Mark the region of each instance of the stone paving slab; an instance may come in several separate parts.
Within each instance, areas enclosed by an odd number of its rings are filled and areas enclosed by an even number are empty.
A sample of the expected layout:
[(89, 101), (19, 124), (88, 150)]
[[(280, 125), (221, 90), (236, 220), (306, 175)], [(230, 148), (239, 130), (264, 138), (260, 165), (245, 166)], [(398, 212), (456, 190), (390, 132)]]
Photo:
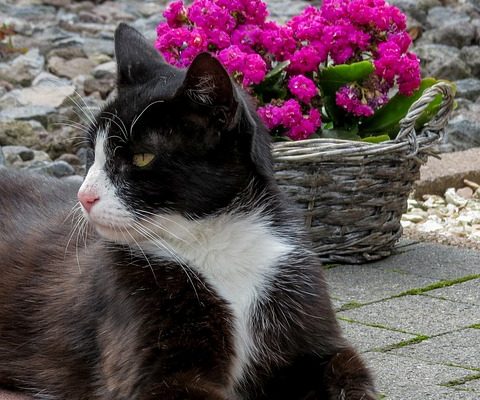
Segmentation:
[(406, 333), (379, 328), (372, 327), (360, 324), (354, 322), (340, 321), (340, 324), (346, 338), (349, 339), (360, 352), (364, 352), (383, 348), (408, 340), (414, 339), (417, 336)]
[(469, 275), (480, 274), (480, 252), (472, 250), (437, 244), (427, 243), (420, 243), (402, 242), (400, 246), (397, 250), (397, 254), (375, 263), (367, 264), (375, 268), (398, 271), (433, 279), (446, 280), (460, 278)]
[(369, 364), (374, 371), (376, 377), (377, 387), (381, 394), (385, 395), (384, 399), (392, 400), (478, 400), (479, 393), (459, 391), (452, 388), (441, 386), (441, 383), (462, 379), (471, 374), (471, 371), (465, 369), (429, 363), (410, 358), (403, 357), (388, 353), (382, 353), (371, 352), (363, 354)]
[(345, 303), (354, 301), (360, 303), (367, 303), (384, 299), (397, 295), (407, 290), (420, 287), (424, 287), (437, 281), (436, 279), (388, 270), (377, 265), (368, 264), (364, 265), (342, 265), (326, 270), (326, 277), (332, 293), (336, 297), (344, 301)]
[[(470, 391), (476, 393), (477, 393), (478, 398), (480, 398), (480, 378), (473, 380), (464, 384), (460, 385), (457, 386), (458, 390)], [(478, 349), (477, 352), (478, 354)]]
[(474, 324), (480, 323), (480, 307), (463, 303), (459, 303), (426, 296), (416, 295), (418, 296), (405, 296), (384, 301), (346, 311), (342, 311), (338, 313), (339, 316), (351, 319), (355, 321), (373, 324), (378, 324), (391, 329), (398, 329), (410, 333), (430, 336), (465, 328)]
[(431, 362), (446, 364), (452, 364), (467, 368), (475, 368), (480, 369), (480, 329), (464, 329), (428, 339), (419, 343), (392, 350), (391, 353), (397, 355), (406, 356), (420, 360)]
[(456, 284), (452, 286), (447, 287), (433, 290), (425, 294), (432, 297), (442, 298), (454, 301), (478, 305), (480, 306), (480, 279), (475, 279), (465, 282)]

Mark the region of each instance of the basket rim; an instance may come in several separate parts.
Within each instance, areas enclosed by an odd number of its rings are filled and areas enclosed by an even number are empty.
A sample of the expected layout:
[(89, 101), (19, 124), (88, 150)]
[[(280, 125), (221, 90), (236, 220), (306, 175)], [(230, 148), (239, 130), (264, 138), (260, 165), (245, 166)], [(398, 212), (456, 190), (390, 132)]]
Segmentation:
[[(426, 89), (420, 98), (412, 104), (406, 115), (400, 122), (400, 131), (395, 139), (379, 143), (373, 143), (349, 140), (325, 138), (307, 139), (298, 141), (276, 142), (272, 143), (272, 154), (275, 162), (306, 162), (319, 161), (349, 157), (380, 156), (386, 154), (397, 154), (406, 158), (416, 158), (419, 152), (424, 152), (442, 139), (444, 130), (454, 106), (454, 94), (452, 85), (446, 82), (438, 82), (430, 88)], [(418, 134), (415, 130), (415, 123), (427, 107), (439, 95), (443, 96), (438, 112), (426, 126)]]

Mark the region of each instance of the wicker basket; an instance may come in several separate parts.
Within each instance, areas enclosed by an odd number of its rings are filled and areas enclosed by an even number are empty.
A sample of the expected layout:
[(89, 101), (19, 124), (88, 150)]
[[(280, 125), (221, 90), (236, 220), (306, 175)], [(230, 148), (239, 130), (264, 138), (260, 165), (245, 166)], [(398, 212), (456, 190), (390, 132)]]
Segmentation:
[[(414, 103), (400, 125), (400, 130), (396, 139), (378, 144), (332, 139), (314, 139), (295, 142), (274, 143), (275, 176), (280, 186), (303, 210), (306, 226), (311, 233), (315, 249), (324, 262), (362, 263), (382, 258), (391, 254), (393, 246), (403, 233), (400, 220), (407, 207), (407, 200), (415, 180), (419, 178), (420, 165), (426, 161), (430, 148), (439, 142), (443, 135), (443, 131), (454, 104), (452, 87), (446, 83), (440, 82), (425, 91), (421, 98)], [(439, 93), (444, 97), (437, 114), (418, 135), (413, 127), (417, 119)]]

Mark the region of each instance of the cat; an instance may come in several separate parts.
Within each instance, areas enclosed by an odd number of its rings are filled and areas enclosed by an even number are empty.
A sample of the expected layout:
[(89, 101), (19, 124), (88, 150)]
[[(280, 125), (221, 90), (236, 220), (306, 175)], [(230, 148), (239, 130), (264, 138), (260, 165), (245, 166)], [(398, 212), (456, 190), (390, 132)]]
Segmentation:
[(187, 70), (170, 67), (138, 31), (122, 22), (115, 31), (115, 50), (118, 73), (116, 98), (107, 104), (89, 126), (87, 174), (80, 188), (73, 183), (2, 169), (0, 178), (0, 387), (26, 393), (36, 399), (69, 400), (371, 400), (377, 398), (372, 376), (359, 355), (343, 337), (330, 301), (322, 269), (297, 218), (274, 181), (269, 134), (258, 118), (248, 95), (236, 86), (220, 63), (206, 52), (197, 56)]

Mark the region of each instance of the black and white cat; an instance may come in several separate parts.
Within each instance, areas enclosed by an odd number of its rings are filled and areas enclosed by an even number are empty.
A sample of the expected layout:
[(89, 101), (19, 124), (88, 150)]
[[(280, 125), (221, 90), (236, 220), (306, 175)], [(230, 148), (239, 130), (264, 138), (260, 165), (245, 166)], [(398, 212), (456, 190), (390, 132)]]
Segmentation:
[(168, 66), (154, 48), (134, 29), (122, 23), (115, 33), (115, 47), (118, 66), (118, 96), (102, 110), (90, 128), (88, 140), (92, 150), (86, 177), (77, 195), (88, 227), (76, 238), (69, 221), (78, 187), (60, 181), (0, 170), (0, 387), (22, 391), (37, 399), (78, 400), (245, 400), (249, 399), (372, 400), (376, 398), (370, 374), (361, 359), (342, 336), (329, 299), (321, 267), (273, 179), (268, 132), (259, 121), (247, 95), (237, 88), (217, 60), (207, 54), (200, 54), (186, 71)]

